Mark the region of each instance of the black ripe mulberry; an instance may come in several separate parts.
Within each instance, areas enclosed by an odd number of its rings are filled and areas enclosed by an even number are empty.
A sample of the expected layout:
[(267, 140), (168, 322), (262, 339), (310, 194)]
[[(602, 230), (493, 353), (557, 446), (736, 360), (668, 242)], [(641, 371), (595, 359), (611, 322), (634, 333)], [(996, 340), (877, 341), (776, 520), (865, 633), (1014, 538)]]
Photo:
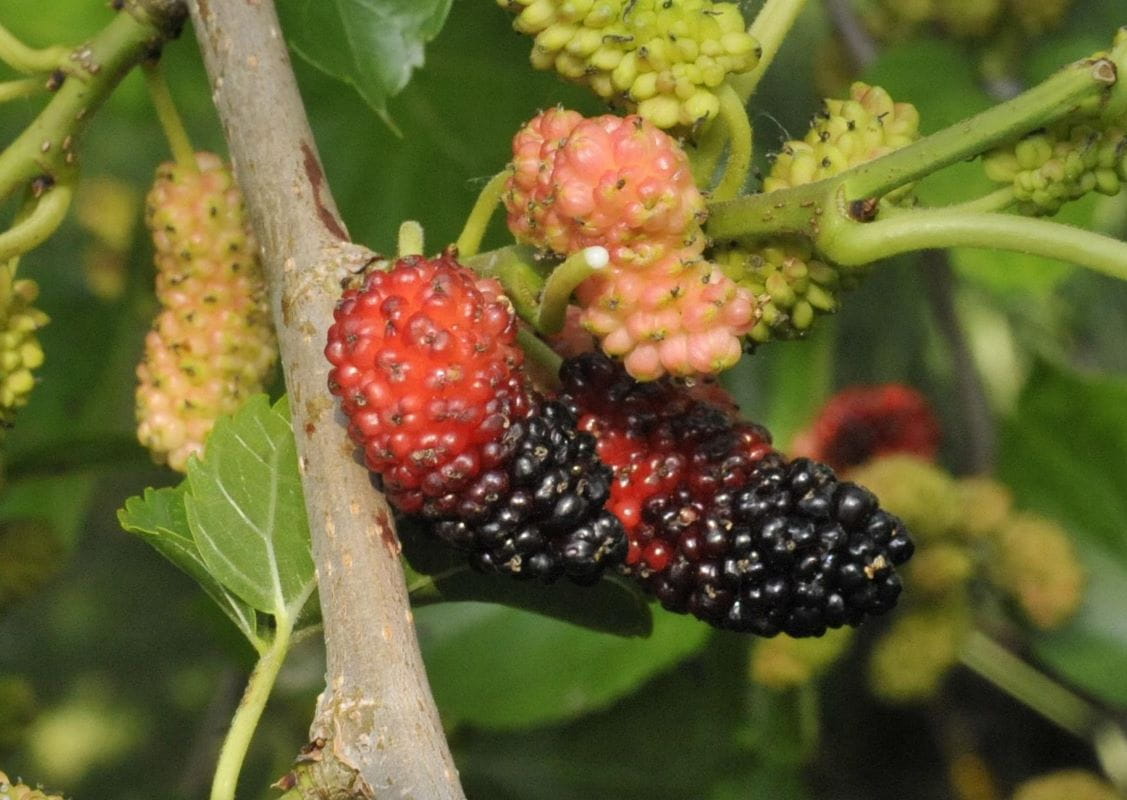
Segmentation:
[(507, 437), (514, 443), (512, 456), (502, 466), (486, 472), (448, 508), (437, 502), (424, 505), (423, 514), (436, 520), (434, 530), (440, 538), (470, 553), (471, 563), (480, 570), (551, 582), (563, 576), (582, 584), (597, 582), (606, 568), (621, 564), (627, 553), (626, 533), (615, 515), (603, 507), (610, 494), (612, 470), (598, 460), (594, 436), (577, 430), (577, 419), (565, 405), (555, 401), (542, 402), (539, 413), (513, 423)]
[(608, 505), (621, 519), (630, 542), (625, 567), (670, 610), (692, 614), (720, 628), (771, 636), (784, 632), (792, 636), (818, 636), (827, 629), (859, 624), (866, 616), (883, 613), (894, 605), (902, 587), (894, 568), (908, 559), (914, 547), (900, 520), (879, 508), (876, 498), (861, 486), (839, 481), (831, 468), (804, 458), (789, 462), (770, 446), (769, 434), (670, 379), (640, 384), (604, 356), (588, 354), (564, 363), (562, 398), (578, 411), (580, 429), (595, 434), (599, 459), (615, 470)]

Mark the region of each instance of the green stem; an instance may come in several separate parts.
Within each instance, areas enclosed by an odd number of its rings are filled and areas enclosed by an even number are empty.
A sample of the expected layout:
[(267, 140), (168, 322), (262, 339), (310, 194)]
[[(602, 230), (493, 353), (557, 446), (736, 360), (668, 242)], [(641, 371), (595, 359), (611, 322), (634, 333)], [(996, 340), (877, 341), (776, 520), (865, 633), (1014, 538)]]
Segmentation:
[(0, 102), (2, 102), (29, 97), (46, 90), (46, 85), (43, 79), (38, 77), (27, 78), (0, 82)]
[(457, 241), (456, 245), (460, 256), (464, 258), (473, 256), (478, 253), (489, 223), (497, 206), (501, 201), (511, 171), (507, 169), (491, 178), (481, 191)]
[(57, 46), (41, 49), (35, 49), (27, 46), (0, 24), (0, 59), (19, 72), (27, 74), (46, 73), (66, 66), (70, 48)]
[[(131, 6), (137, 13), (120, 12), (81, 49), (81, 56), (69, 67), (71, 73), (36, 119), (0, 155), (0, 199), (6, 198), (17, 188), (45, 173), (61, 184), (76, 172), (76, 140), (95, 111), (132, 67), (141, 61), (170, 33), (160, 27), (161, 21), (148, 19), (144, 10)], [(4, 36), (0, 33), (0, 53), (4, 48)]]
[(535, 325), (539, 315), (539, 299), (545, 280), (532, 264), (534, 251), (525, 246), (509, 246), (477, 255), (465, 260), (465, 264), (484, 276), (496, 278), (503, 286), (518, 315), (529, 324)]
[(609, 262), (609, 253), (604, 247), (592, 246), (574, 253), (552, 271), (545, 282), (538, 309), (535, 326), (541, 333), (552, 334), (559, 332), (563, 327), (566, 320), (566, 311), (573, 292), (581, 283), (607, 266)]
[(944, 211), (952, 212), (969, 213), (999, 212), (1009, 208), (1016, 200), (1013, 186), (1004, 186), (989, 193), (974, 199), (942, 207)]
[(816, 237), (821, 226), (819, 216), (829, 210), (848, 211), (851, 201), (880, 196), (952, 164), (980, 154), (994, 146), (1072, 114), (1084, 105), (1101, 101), (1122, 102), (1110, 93), (1117, 88), (1116, 73), (1127, 71), (1127, 37), (1121, 36), (1107, 57), (1084, 59), (1065, 67), (1039, 85), (1006, 102), (888, 154), (821, 181), (774, 192), (752, 195), (710, 204), (707, 231), (714, 239), (756, 238), (789, 233)]
[(531, 365), (540, 368), (536, 377), (542, 385), (546, 384), (551, 387), (557, 386), (560, 367), (563, 361), (562, 357), (534, 333), (531, 329), (521, 326), (518, 331), (518, 341)]
[(425, 240), (423, 227), (419, 222), (412, 220), (406, 220), (401, 224), (398, 232), (397, 253), (399, 258), (422, 255), (425, 249)]
[(858, 266), (905, 252), (958, 246), (1012, 251), (1062, 260), (1123, 280), (1127, 280), (1127, 243), (1072, 226), (1047, 220), (1000, 213), (967, 213), (942, 209), (919, 209), (867, 224), (860, 224), (832, 215), (827, 218), (827, 229), (815, 239), (818, 250), (833, 261), (846, 266)]
[(960, 661), (974, 672), (1057, 725), (1081, 739), (1088, 739), (1101, 715), (1097, 708), (1022, 660), (980, 631), (973, 631), (966, 639), (960, 653)]
[(781, 45), (805, 4), (806, 0), (767, 0), (751, 25), (748, 32), (756, 39), (761, 48), (761, 55), (756, 67), (746, 73), (733, 77), (733, 84), (741, 99), (745, 103), (753, 94), (761, 79), (777, 54)]
[(199, 171), (194, 150), (158, 62), (146, 64), (143, 69), (145, 80), (160, 123), (174, 159), (180, 167), (191, 172)]
[(1065, 67), (1037, 86), (1007, 101), (880, 158), (865, 163), (841, 175), (848, 198), (878, 197), (944, 167), (980, 154), (998, 144), (1054, 122), (1075, 112), (1085, 101), (1097, 99), (1116, 84), (1117, 69), (1127, 69), (1127, 41), (1117, 45), (1108, 57), (1084, 59)]
[(722, 113), (712, 119), (705, 128), (697, 145), (689, 153), (695, 183), (705, 191), (711, 186), (718, 165), (726, 144), (728, 136), (728, 130)]
[(720, 113), (728, 133), (729, 153), (724, 175), (712, 194), (714, 200), (721, 201), (733, 198), (742, 191), (746, 183), (753, 156), (752, 128), (744, 102), (730, 84), (726, 83), (719, 89)]
[(214, 777), (210, 796), (211, 800), (234, 800), (238, 778), (251, 741), (288, 650), (294, 622), (286, 617), (277, 616), (274, 639), (260, 657), (248, 680), (248, 684), (221, 749)]
[(72, 188), (68, 185), (58, 185), (46, 191), (37, 201), (29, 214), (15, 223), (12, 228), (0, 234), (0, 262), (5, 262), (14, 257), (27, 252), (43, 242), (58, 228), (65, 216), (73, 194)]

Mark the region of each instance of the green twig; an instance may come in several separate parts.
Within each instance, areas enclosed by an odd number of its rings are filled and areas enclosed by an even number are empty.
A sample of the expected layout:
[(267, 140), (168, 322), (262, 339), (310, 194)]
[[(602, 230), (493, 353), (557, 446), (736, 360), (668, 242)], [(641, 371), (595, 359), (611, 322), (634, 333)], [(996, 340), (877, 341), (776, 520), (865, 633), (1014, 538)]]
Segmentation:
[(815, 240), (818, 250), (833, 261), (846, 266), (858, 266), (905, 252), (960, 246), (1011, 251), (1057, 259), (1073, 263), (1122, 280), (1127, 280), (1127, 243), (1072, 226), (1047, 220), (1000, 213), (968, 213), (943, 209), (919, 209), (863, 225), (830, 214), (826, 227)]
[(533, 265), (534, 255), (532, 250), (525, 246), (509, 246), (477, 255), (465, 260), (465, 264), (484, 276), (495, 278), (502, 284), (518, 315), (531, 325), (536, 325), (539, 313), (539, 299), (545, 280)]
[(269, 646), (261, 655), (249, 678), (243, 697), (234, 715), (220, 752), (210, 794), (211, 800), (234, 800), (239, 775), (253, 736), (288, 650), (293, 629), (293, 620), (283, 614), (275, 617), (276, 623), (275, 635)]
[(746, 183), (751, 164), (753, 152), (752, 129), (746, 110), (744, 102), (730, 84), (725, 83), (719, 90), (720, 112), (728, 135), (729, 153), (724, 175), (712, 194), (713, 200), (720, 201), (733, 198), (742, 191)]
[(37, 77), (26, 78), (0, 82), (0, 102), (4, 102), (29, 97), (47, 90), (44, 79)]
[(194, 172), (198, 171), (198, 167), (195, 152), (173, 99), (158, 62), (145, 64), (143, 74), (162, 129), (167, 140), (174, 159), (181, 168)]
[(1046, 718), (1079, 738), (1087, 739), (1100, 715), (1094, 706), (1036, 669), (980, 631), (973, 631), (967, 638), (959, 654), (961, 662), (974, 672)]
[(536, 317), (535, 326), (541, 333), (552, 334), (559, 332), (563, 327), (566, 320), (566, 311), (573, 292), (581, 283), (607, 266), (609, 262), (609, 253), (604, 247), (592, 246), (574, 253), (552, 271), (544, 284)]
[(1016, 202), (1015, 192), (1012, 186), (1005, 186), (974, 199), (942, 207), (946, 211), (951, 212), (955, 211), (968, 213), (999, 212), (1007, 209)]
[(553, 388), (557, 386), (559, 381), (558, 376), (560, 367), (563, 361), (562, 357), (534, 333), (531, 329), (521, 326), (518, 332), (518, 342), (524, 351), (531, 366), (540, 368), (537, 373), (536, 377), (541, 384)]
[(14, 224), (12, 228), (0, 234), (0, 262), (5, 262), (14, 257), (27, 252), (46, 240), (58, 227), (64, 219), (73, 194), (72, 188), (68, 185), (59, 185), (45, 191), (28, 214)]
[[(710, 203), (707, 233), (716, 240), (795, 234), (816, 238), (821, 228), (821, 216), (831, 211), (846, 216), (852, 202), (880, 196), (952, 164), (980, 154), (998, 144), (1065, 117), (1082, 107), (1102, 102), (1126, 102), (1115, 93), (1127, 94), (1116, 82), (1117, 73), (1127, 74), (1127, 36), (1121, 36), (1108, 55), (1075, 62), (1021, 95), (898, 150), (821, 181), (788, 189)], [(999, 203), (1000, 196), (990, 200)]]
[(460, 256), (464, 258), (473, 256), (477, 254), (493, 214), (503, 195), (511, 171), (506, 169), (491, 178), (481, 191), (457, 241), (456, 245)]
[(757, 16), (749, 28), (749, 32), (757, 41), (761, 49), (760, 59), (754, 69), (733, 78), (734, 87), (742, 101), (746, 102), (754, 93), (761, 79), (773, 61), (782, 43), (804, 6), (806, 0), (767, 0)]
[(697, 144), (689, 153), (695, 183), (705, 191), (711, 186), (715, 173), (726, 144), (728, 136), (728, 131), (723, 115), (722, 113), (712, 119), (704, 129)]
[(423, 227), (419, 222), (412, 220), (406, 220), (401, 224), (398, 232), (397, 253), (399, 258), (421, 255), (425, 252), (425, 240)]
[(56, 46), (40, 49), (35, 49), (27, 46), (7, 30), (4, 26), (0, 25), (0, 59), (17, 71), (25, 74), (46, 73), (66, 66), (70, 49), (62, 46)]

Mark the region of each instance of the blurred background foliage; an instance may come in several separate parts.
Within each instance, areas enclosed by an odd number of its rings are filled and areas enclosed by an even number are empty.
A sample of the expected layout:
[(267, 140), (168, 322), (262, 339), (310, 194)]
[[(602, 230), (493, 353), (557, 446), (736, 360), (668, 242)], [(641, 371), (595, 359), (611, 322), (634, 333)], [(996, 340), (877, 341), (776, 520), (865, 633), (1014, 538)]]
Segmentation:
[[(0, 532), (0, 767), (89, 800), (203, 797), (219, 739), (242, 688), (253, 653), (190, 580), (118, 527), (113, 512), (129, 495), (179, 479), (151, 464), (133, 436), (134, 369), (153, 310), (151, 248), (140, 222), (141, 200), (157, 163), (169, 156), (139, 75), (124, 81), (92, 126), (82, 146), (83, 192), (63, 229), (24, 260), (20, 274), (37, 279), (51, 324), (41, 332), (47, 358), (36, 393), (5, 441), (6, 484), (0, 494)], [(838, 660), (796, 688), (769, 689), (751, 679), (752, 651), (764, 645), (657, 611), (650, 638), (619, 637), (503, 606), (443, 602), (419, 609), (416, 618), (431, 679), (470, 798), (835, 798), (1002, 798), (1028, 777), (1060, 767), (1100, 768), (1093, 749), (964, 669), (951, 670), (937, 691), (906, 705), (877, 699), (865, 675), (868, 649), (892, 620), (862, 629)], [(784, 446), (840, 385), (896, 380), (922, 389), (939, 412), (945, 433), (941, 462), (956, 474), (995, 467), (1022, 507), (1050, 516), (1066, 528), (1085, 563), (1089, 582), (1079, 614), (1055, 633), (1010, 623), (999, 633), (1008, 647), (1098, 706), (1101, 725), (1120, 725), (1127, 702), (1127, 323), (1127, 285), (1064, 265), (1006, 254), (968, 251), (885, 263), (804, 341), (767, 345), (726, 377), (748, 416), (769, 426)], [(421, 219), (433, 250), (454, 239), (479, 189), (507, 160), (510, 136), (537, 110), (556, 103), (598, 113), (593, 97), (527, 65), (528, 42), (510, 29), (511, 17), (488, 0), (458, 0), (410, 85), (386, 106), (398, 134), (350, 88), (294, 60), (331, 186), (355, 240), (388, 251), (402, 219)], [(1036, 81), (1061, 64), (1104, 46), (1127, 17), (1122, 0), (1075, 0), (1060, 29), (997, 52), (923, 25), (884, 45), (862, 76), (919, 107), (925, 134), (987, 106), (994, 92)], [(824, 92), (840, 93), (851, 78), (823, 4), (812, 0), (751, 105), (759, 163), (784, 139), (800, 137)], [(240, 796), (263, 796), (301, 746), (323, 676), (323, 654), (312, 640), (293, 652), (255, 741)], [(112, 12), (96, 0), (0, 0), (0, 21), (30, 44), (77, 43), (106, 22)], [(222, 138), (190, 29), (164, 53), (168, 78), (197, 148), (223, 151)], [(1075, 202), (1061, 216), (1119, 237), (1127, 236), (1127, 195)], [(962, 164), (923, 182), (921, 197), (941, 201), (980, 179), (977, 164)], [(0, 133), (8, 141), (34, 116), (33, 100), (4, 105)], [(968, 378), (968, 365), (981, 376), (983, 393)], [(501, 244), (504, 231), (495, 219), (491, 241)]]

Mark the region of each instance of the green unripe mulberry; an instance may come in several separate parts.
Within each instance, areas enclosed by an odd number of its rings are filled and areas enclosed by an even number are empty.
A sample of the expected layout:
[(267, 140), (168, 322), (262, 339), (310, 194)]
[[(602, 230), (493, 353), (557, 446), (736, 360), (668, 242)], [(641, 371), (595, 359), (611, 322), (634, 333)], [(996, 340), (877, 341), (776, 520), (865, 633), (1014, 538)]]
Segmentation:
[(1067, 122), (1028, 135), (1013, 143), (998, 148), (983, 156), (983, 166), (987, 177), (996, 182), (1012, 186), (1018, 210), (1026, 215), (1048, 215), (1056, 213), (1066, 202), (1077, 199), (1093, 191), (1108, 195), (1116, 195), (1127, 175), (1127, 131), (1121, 126), (1101, 124), (1096, 121), (1079, 124)]
[(4, 800), (63, 800), (61, 795), (48, 794), (39, 789), (34, 789), (21, 783), (13, 783), (4, 772), (0, 772), (0, 797)]
[(823, 180), (904, 146), (919, 138), (919, 116), (914, 106), (907, 103), (896, 103), (883, 88), (856, 82), (851, 87), (850, 98), (843, 100), (827, 99), (803, 140), (788, 141), (783, 146), (764, 182), (763, 190), (769, 192)]
[(759, 343), (780, 339), (793, 339), (805, 334), (817, 315), (835, 312), (838, 306), (837, 295), (841, 290), (854, 287), (857, 275), (844, 274), (835, 266), (815, 258), (810, 244), (800, 240), (771, 240), (755, 248), (734, 246), (717, 251), (713, 257), (727, 276), (738, 284), (750, 290), (757, 300), (761, 313), (760, 319), (748, 334), (752, 341)]
[(538, 69), (553, 69), (568, 80), (587, 84), (600, 98), (635, 111), (661, 128), (695, 125), (716, 115), (720, 106), (715, 91), (729, 75), (749, 71), (758, 63), (761, 53), (758, 43), (748, 33), (738, 4), (708, 0), (498, 0), (499, 5), (516, 13), (514, 28), (535, 38), (530, 62)]
[(971, 616), (963, 597), (934, 607), (914, 609), (896, 618), (892, 626), (876, 644), (871, 654), (869, 675), (871, 688), (876, 695), (891, 702), (911, 702), (925, 700), (936, 692), (951, 668), (956, 665), (963, 640), (971, 628)]
[(989, 563), (992, 582), (1012, 597), (1027, 619), (1038, 628), (1053, 629), (1062, 626), (1074, 615), (1082, 602), (1086, 576), (1068, 533), (1057, 522), (1032, 514), (1015, 514), (995, 536), (996, 551)]
[(785, 690), (804, 685), (821, 675), (845, 653), (853, 639), (853, 628), (830, 629), (822, 637), (793, 638), (784, 634), (771, 639), (758, 641), (752, 653), (750, 671), (752, 680), (759, 684), (775, 690)]
[(15, 280), (9, 266), (0, 265), (0, 441), (4, 440), (4, 428), (10, 426), (17, 410), (27, 404), (35, 384), (34, 371), (43, 363), (44, 354), (35, 333), (49, 321), (47, 315), (33, 306), (38, 294), (36, 282), (29, 280)]

